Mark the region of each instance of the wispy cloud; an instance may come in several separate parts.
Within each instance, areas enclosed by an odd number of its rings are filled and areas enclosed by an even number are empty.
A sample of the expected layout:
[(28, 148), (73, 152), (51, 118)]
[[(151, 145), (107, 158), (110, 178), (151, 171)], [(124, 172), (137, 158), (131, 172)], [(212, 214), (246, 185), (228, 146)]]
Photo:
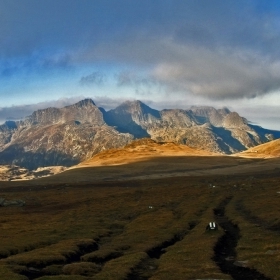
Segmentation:
[(87, 85), (94, 85), (92, 84), (99, 85), (103, 85), (106, 81), (106, 75), (100, 72), (96, 71), (86, 76), (81, 77), (80, 82), (79, 80), (80, 85), (84, 86)]
[(122, 103), (128, 100), (125, 98), (120, 97), (118, 98), (113, 98), (106, 96), (96, 96), (93, 98), (95, 103), (98, 107), (101, 107), (107, 110), (113, 109), (120, 105)]
[(23, 119), (28, 116), (32, 114), (35, 111), (40, 109), (44, 109), (50, 107), (62, 108), (63, 107), (77, 102), (83, 99), (85, 97), (81, 96), (75, 96), (77, 97), (67, 98), (61, 98), (57, 100), (52, 100), (44, 102), (42, 102), (34, 104), (29, 104), (17, 106), (4, 107), (0, 107), (0, 123), (2, 123), (8, 120), (18, 120)]
[(158, 93), (160, 90), (160, 83), (150, 75), (146, 74), (138, 74), (132, 71), (121, 71), (115, 75), (118, 87), (130, 87), (134, 89), (137, 94), (143, 95), (147, 94), (151, 94), (152, 91)]
[(158, 83), (157, 82), (157, 81), (151, 77), (146, 76), (137, 74), (130, 71), (122, 71), (115, 75), (115, 76), (117, 80), (117, 85), (120, 86), (140, 86), (151, 87)]

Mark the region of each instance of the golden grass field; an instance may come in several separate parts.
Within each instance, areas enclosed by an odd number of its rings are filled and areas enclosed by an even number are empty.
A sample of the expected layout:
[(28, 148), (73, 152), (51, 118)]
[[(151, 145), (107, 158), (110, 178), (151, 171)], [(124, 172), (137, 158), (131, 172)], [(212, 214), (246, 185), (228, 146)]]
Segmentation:
[[(124, 279), (149, 280), (190, 279), (280, 279), (280, 185), (279, 181), (280, 159), (276, 156), (272, 158), (259, 157), (221, 156), (193, 150), (184, 146), (146, 141), (133, 144), (125, 148), (101, 153), (92, 159), (57, 175), (29, 181), (0, 182), (0, 197), (9, 200), (25, 200), (25, 206), (0, 207), (0, 279), (22, 280), (33, 279), (45, 280), (74, 279), (113, 280)], [(206, 231), (206, 226), (211, 221), (216, 221), (219, 225), (219, 231)]]

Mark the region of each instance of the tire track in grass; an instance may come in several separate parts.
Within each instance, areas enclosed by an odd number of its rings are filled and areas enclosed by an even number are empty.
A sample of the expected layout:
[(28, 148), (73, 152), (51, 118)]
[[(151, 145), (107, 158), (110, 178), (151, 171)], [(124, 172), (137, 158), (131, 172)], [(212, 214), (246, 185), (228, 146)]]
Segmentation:
[(240, 237), (240, 231), (237, 225), (233, 224), (227, 217), (225, 214), (225, 208), (232, 198), (233, 197), (228, 197), (223, 201), (222, 201), (218, 207), (213, 210), (217, 223), (222, 227), (225, 232), (224, 235), (219, 238), (214, 248), (214, 255), (213, 259), (220, 268), (222, 272), (230, 275), (233, 279), (238, 280), (270, 280), (270, 279), (256, 270), (246, 267), (246, 262), (236, 261), (236, 253), (235, 248), (237, 244)]

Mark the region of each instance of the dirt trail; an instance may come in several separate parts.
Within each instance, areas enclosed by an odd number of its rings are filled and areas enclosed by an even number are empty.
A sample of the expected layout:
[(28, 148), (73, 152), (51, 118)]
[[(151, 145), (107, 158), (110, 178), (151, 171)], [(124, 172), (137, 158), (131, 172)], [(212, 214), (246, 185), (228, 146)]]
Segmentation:
[(217, 264), (220, 268), (222, 272), (230, 275), (233, 279), (238, 280), (270, 280), (270, 279), (256, 270), (247, 267), (247, 261), (238, 261), (236, 258), (236, 253), (235, 248), (237, 244), (240, 237), (240, 231), (237, 225), (235, 225), (226, 217), (225, 213), (225, 209), (226, 205), (231, 201), (231, 197), (229, 197), (222, 201), (218, 207), (214, 209), (214, 213), (216, 221), (225, 232), (223, 236), (219, 238), (217, 243), (214, 248), (214, 255), (213, 259)]

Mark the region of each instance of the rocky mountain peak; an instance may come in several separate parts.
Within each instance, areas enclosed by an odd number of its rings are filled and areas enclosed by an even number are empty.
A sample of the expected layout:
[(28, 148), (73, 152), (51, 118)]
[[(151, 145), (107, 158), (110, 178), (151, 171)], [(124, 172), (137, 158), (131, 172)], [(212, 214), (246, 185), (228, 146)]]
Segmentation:
[(81, 108), (89, 106), (96, 106), (96, 105), (92, 99), (88, 98), (85, 99), (80, 101), (72, 105), (66, 107), (66, 108), (69, 107), (74, 107)]
[(160, 113), (156, 110), (151, 108), (145, 104), (138, 100), (134, 100), (136, 101), (127, 101), (123, 103), (116, 108), (112, 110), (109, 111), (108, 114), (113, 117), (116, 118), (120, 117), (125, 121), (123, 118), (127, 118), (127, 120), (132, 121), (139, 125), (139, 124), (143, 122), (147, 122), (152, 118), (160, 118)]
[(226, 115), (230, 113), (231, 111), (226, 107), (222, 107), (224, 108), (218, 109), (218, 113), (219, 112), (224, 115)]
[(160, 119), (160, 115), (159, 111), (151, 108), (145, 104), (138, 100), (133, 101), (127, 101), (123, 103), (116, 108), (108, 111), (104, 116), (106, 123), (117, 128), (121, 132), (129, 133), (133, 135), (137, 138), (149, 137), (146, 127)]
[(95, 104), (92, 99), (85, 99), (71, 106), (68, 106), (64, 108), (62, 108), (63, 121), (65, 122), (74, 121), (77, 123), (90, 123), (96, 125), (103, 125), (104, 123), (103, 114), (100, 110)]
[(205, 116), (209, 115), (212, 112), (217, 110), (213, 107), (209, 106), (191, 106), (190, 110), (196, 115)]
[(238, 113), (234, 112), (230, 112), (232, 113), (227, 114), (223, 121), (223, 126), (229, 128), (241, 128), (245, 126), (247, 126), (248, 122), (245, 118), (241, 117)]
[(126, 101), (120, 105), (114, 110), (119, 111), (121, 111), (127, 113), (133, 114), (137, 113), (139, 114), (152, 113), (156, 111), (148, 106), (142, 102), (138, 100), (133, 100), (135, 101)]
[(103, 116), (102, 112), (99, 109), (91, 99), (84, 99), (72, 105), (61, 108), (56, 108), (52, 107), (44, 109), (38, 110), (32, 113), (32, 115), (26, 119), (25, 124), (33, 125), (40, 124), (40, 125), (44, 124), (45, 125), (49, 124), (64, 123), (74, 121), (77, 123), (82, 123), (86, 122), (93, 123), (101, 125), (104, 123)]
[(48, 124), (55, 123), (59, 121), (61, 117), (61, 110), (57, 108), (51, 107), (49, 107), (49, 108), (37, 110), (38, 111), (33, 112), (31, 116), (27, 117), (27, 118), (24, 122), (24, 124), (36, 125), (37, 124), (43, 124), (41, 123)]
[(230, 112), (227, 108), (220, 109), (218, 110), (213, 107), (207, 106), (192, 106), (190, 110), (197, 120), (202, 124), (209, 123), (215, 126), (220, 127), (222, 126), (224, 117)]
[(145, 105), (144, 103), (139, 100), (128, 100), (124, 102), (120, 105), (125, 105), (129, 107), (139, 107), (139, 108), (144, 105)]

